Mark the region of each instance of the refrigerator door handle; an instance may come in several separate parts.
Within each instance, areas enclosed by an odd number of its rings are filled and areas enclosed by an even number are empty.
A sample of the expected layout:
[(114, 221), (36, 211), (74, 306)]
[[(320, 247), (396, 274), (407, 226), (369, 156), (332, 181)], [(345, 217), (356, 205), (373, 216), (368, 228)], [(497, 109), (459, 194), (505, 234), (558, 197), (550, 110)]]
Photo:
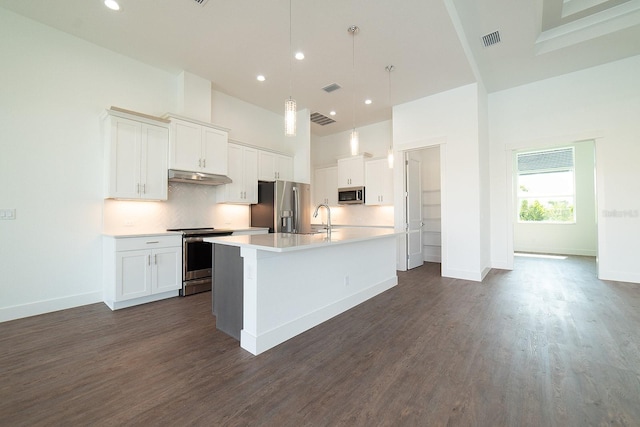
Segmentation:
[(298, 232), (299, 219), (300, 211), (300, 203), (298, 191), (298, 188), (294, 186), (292, 189), (293, 191), (294, 203), (293, 222), (292, 227), (293, 225), (293, 231), (294, 233)]

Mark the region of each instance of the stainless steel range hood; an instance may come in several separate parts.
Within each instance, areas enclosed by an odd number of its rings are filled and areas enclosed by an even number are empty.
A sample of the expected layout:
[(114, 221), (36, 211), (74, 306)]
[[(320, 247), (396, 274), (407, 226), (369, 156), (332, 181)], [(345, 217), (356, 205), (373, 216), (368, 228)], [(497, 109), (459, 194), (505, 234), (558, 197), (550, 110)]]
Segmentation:
[(231, 183), (232, 181), (229, 177), (222, 175), (186, 171), (170, 169), (168, 175), (169, 182), (176, 182), (205, 185), (222, 185)]

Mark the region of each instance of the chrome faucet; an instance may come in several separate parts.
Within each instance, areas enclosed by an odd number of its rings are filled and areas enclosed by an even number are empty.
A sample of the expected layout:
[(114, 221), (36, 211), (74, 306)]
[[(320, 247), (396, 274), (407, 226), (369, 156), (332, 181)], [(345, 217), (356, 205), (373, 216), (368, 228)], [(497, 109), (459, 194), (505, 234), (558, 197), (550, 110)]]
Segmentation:
[(330, 207), (326, 204), (319, 204), (316, 208), (314, 212), (313, 216), (315, 219), (318, 215), (319, 208), (323, 207), (326, 208), (327, 214), (327, 234), (331, 234), (331, 216)]

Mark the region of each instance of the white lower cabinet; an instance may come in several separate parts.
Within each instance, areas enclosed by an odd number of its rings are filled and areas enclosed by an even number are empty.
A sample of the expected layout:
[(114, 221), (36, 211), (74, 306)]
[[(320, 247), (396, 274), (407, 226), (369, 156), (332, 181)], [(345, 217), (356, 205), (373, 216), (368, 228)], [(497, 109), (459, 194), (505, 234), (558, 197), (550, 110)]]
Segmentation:
[(103, 236), (103, 268), (104, 302), (113, 310), (167, 298), (177, 296), (182, 285), (182, 237), (178, 235), (152, 235), (143, 237), (125, 237)]

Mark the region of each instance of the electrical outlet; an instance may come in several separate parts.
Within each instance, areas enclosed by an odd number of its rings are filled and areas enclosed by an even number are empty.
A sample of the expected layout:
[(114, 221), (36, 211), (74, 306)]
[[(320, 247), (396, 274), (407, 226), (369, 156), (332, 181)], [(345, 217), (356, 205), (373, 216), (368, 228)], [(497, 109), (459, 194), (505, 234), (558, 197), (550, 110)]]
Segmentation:
[(124, 222), (124, 226), (127, 227), (131, 227), (135, 225), (135, 221), (132, 219), (126, 219)]
[(344, 284), (345, 286), (349, 286), (349, 277), (348, 275), (344, 277)]
[(15, 220), (16, 218), (16, 209), (1, 209), (0, 212), (0, 220)]

